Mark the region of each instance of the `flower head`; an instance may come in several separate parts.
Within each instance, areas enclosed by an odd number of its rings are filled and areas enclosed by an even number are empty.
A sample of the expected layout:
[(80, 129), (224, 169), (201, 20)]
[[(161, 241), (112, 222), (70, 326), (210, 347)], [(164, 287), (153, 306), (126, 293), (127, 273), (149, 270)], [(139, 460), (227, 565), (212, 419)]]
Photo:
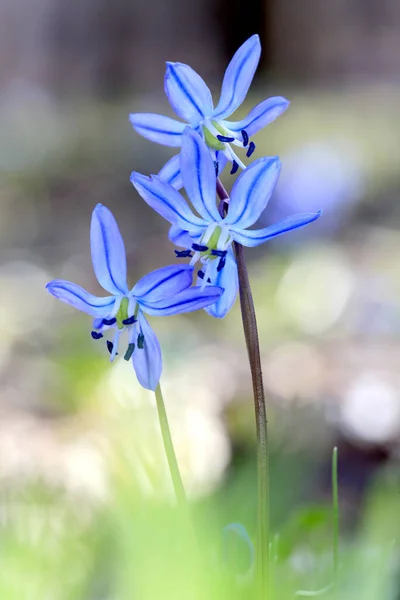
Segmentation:
[[(247, 158), (255, 151), (255, 144), (250, 139), (255, 133), (274, 120), (287, 109), (289, 103), (284, 97), (273, 97), (265, 100), (259, 104), (242, 120), (235, 122), (226, 120), (244, 101), (260, 59), (261, 47), (258, 35), (253, 35), (238, 49), (227, 68), (223, 80), (221, 94), (218, 104), (214, 107), (210, 90), (202, 78), (190, 66), (180, 63), (167, 62), (164, 85), (166, 94), (173, 109), (184, 123), (163, 115), (144, 113), (130, 114), (130, 121), (137, 132), (148, 139), (161, 144), (174, 147), (181, 146), (185, 127), (188, 125), (199, 133), (208, 145), (215, 163), (216, 170), (221, 172), (227, 161), (232, 163), (231, 173), (235, 173), (240, 168), (246, 167), (237, 155), (233, 147), (245, 148)], [(182, 186), (179, 159), (179, 155), (172, 158), (159, 173), (163, 179), (178, 189)]]
[(187, 249), (176, 254), (191, 257), (191, 265), (199, 261), (203, 264), (198, 274), (204, 287), (209, 284), (221, 286), (225, 291), (216, 303), (206, 309), (214, 317), (224, 317), (235, 301), (238, 289), (237, 267), (231, 245), (233, 241), (248, 247), (257, 246), (274, 237), (312, 222), (320, 216), (321, 212), (292, 215), (270, 226), (260, 229), (248, 229), (256, 222), (267, 205), (277, 181), (281, 166), (278, 157), (267, 157), (259, 159), (241, 173), (235, 182), (228, 200), (229, 208), (227, 215), (223, 217), (219, 212), (216, 201), (216, 175), (212, 159), (204, 141), (200, 135), (188, 127), (183, 138), (181, 156), (181, 174), (185, 188), (191, 203), (199, 216), (194, 213), (184, 199), (176, 189), (156, 175), (148, 177), (135, 172), (131, 174), (131, 181), (144, 200), (162, 216), (171, 223), (170, 238), (174, 243)]
[(221, 289), (214, 287), (203, 289), (199, 287), (190, 287), (192, 282), (193, 268), (189, 265), (167, 266), (147, 274), (129, 291), (127, 283), (126, 255), (123, 240), (114, 217), (108, 208), (99, 204), (93, 210), (90, 235), (92, 261), (96, 276), (100, 284), (110, 295), (106, 297), (96, 297), (74, 283), (62, 280), (53, 280), (45, 286), (51, 294), (66, 303), (94, 317), (92, 335), (95, 340), (103, 338), (105, 332), (109, 329), (115, 329), (113, 341), (107, 340), (107, 347), (113, 360), (117, 354), (120, 336), (126, 330), (128, 334), (128, 344), (124, 359), (132, 361), (138, 380), (143, 387), (153, 390), (157, 387), (162, 368), (161, 350), (157, 338), (146, 319), (144, 313), (155, 316), (170, 315), (192, 311), (202, 308), (216, 301), (222, 293)]

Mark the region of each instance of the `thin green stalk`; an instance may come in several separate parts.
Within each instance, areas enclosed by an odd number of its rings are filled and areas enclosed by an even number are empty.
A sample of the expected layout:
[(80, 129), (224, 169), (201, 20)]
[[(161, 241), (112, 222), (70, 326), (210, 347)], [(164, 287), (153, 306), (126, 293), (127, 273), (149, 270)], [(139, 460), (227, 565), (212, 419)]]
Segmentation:
[(339, 508), (338, 485), (338, 448), (334, 446), (332, 454), (332, 495), (333, 517), (333, 576), (335, 589), (337, 587), (338, 582), (339, 560)]
[[(243, 246), (235, 242), (234, 246), (238, 268), (240, 301), (243, 326), (252, 379), (255, 410), (257, 438), (258, 503), (257, 514), (257, 535), (255, 580), (260, 592), (260, 598), (266, 599), (268, 594), (269, 566), (269, 468), (269, 460), (266, 406), (262, 374), (257, 322), (248, 273), (244, 257)], [(221, 202), (220, 211), (222, 215), (228, 210), (228, 205), (223, 201), (228, 198), (228, 194), (218, 178), (217, 183), (217, 192)]]
[(175, 452), (172, 441), (168, 420), (160, 384), (158, 384), (155, 393), (156, 400), (159, 419), (163, 441), (173, 485), (179, 506), (186, 508), (187, 504), (186, 495), (181, 476)]

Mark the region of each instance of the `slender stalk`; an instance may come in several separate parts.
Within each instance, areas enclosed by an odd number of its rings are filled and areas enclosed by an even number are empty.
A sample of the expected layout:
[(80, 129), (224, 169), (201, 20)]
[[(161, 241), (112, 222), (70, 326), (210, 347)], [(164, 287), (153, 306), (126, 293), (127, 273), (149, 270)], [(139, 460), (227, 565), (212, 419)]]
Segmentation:
[(186, 511), (187, 504), (186, 495), (181, 476), (171, 436), (168, 420), (160, 384), (158, 384), (155, 393), (156, 400), (159, 419), (163, 441), (173, 485), (179, 506), (184, 507)]
[(333, 517), (333, 573), (334, 587), (337, 588), (338, 581), (339, 561), (339, 509), (338, 486), (338, 448), (334, 446), (332, 454), (332, 495)]
[[(257, 535), (255, 580), (260, 590), (260, 597), (265, 599), (268, 593), (269, 565), (269, 461), (266, 404), (263, 384), (257, 322), (248, 273), (244, 257), (243, 246), (235, 242), (234, 245), (238, 269), (239, 283), (239, 291), (243, 326), (252, 379), (255, 410), (257, 437), (258, 502), (257, 517)], [(217, 193), (221, 201), (220, 211), (223, 216), (228, 210), (229, 205), (224, 201), (228, 198), (228, 194), (218, 178), (217, 183)]]

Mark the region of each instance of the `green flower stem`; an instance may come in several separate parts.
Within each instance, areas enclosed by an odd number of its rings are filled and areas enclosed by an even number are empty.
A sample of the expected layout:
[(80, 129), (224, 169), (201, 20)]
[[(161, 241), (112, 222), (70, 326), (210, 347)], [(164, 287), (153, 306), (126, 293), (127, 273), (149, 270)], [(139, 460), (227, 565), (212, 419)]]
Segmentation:
[(337, 588), (338, 582), (339, 560), (339, 509), (338, 486), (338, 448), (334, 446), (332, 454), (332, 494), (333, 516), (333, 575), (334, 587)]
[[(246, 263), (244, 257), (243, 246), (235, 242), (234, 246), (238, 268), (240, 301), (243, 326), (252, 379), (257, 433), (258, 506), (257, 513), (257, 533), (255, 581), (260, 591), (260, 597), (266, 599), (268, 594), (269, 564), (269, 461), (266, 406), (262, 374), (257, 324), (255, 311)], [(228, 198), (228, 194), (218, 178), (217, 183), (217, 193), (221, 201), (220, 213), (225, 214), (228, 210), (229, 204), (222, 202)]]
[(155, 393), (160, 426), (165, 450), (172, 480), (175, 493), (177, 498), (178, 504), (181, 508), (187, 509), (187, 502), (186, 495), (181, 476), (171, 436), (168, 420), (160, 384), (158, 384)]

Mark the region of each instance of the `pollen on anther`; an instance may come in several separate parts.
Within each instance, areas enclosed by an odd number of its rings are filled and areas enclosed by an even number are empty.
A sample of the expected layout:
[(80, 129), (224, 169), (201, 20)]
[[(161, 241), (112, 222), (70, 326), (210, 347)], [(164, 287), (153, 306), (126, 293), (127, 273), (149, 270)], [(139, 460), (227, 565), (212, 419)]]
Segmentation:
[(99, 332), (93, 331), (91, 331), (91, 337), (95, 340), (101, 339), (103, 336), (103, 334)]
[(243, 146), (246, 148), (249, 142), (249, 137), (246, 131), (244, 130), (241, 131), (243, 142)]
[(246, 155), (249, 158), (253, 153), (255, 151), (256, 147), (255, 143), (252, 141), (251, 141), (248, 148)]
[(192, 254), (190, 250), (188, 248), (187, 250), (177, 251), (179, 250), (174, 250), (175, 253), (177, 258), (191, 258), (192, 256)]
[(137, 340), (137, 344), (139, 349), (143, 349), (144, 347), (144, 334), (142, 333), (141, 332), (138, 336)]
[[(203, 280), (205, 275), (203, 271), (201, 270), (199, 270), (197, 274), (199, 278)], [(211, 283), (211, 279), (209, 277), (207, 280), (208, 283)]]
[(224, 267), (226, 263), (226, 259), (225, 257), (221, 257), (219, 263), (217, 267), (217, 272), (220, 272)]
[(234, 137), (230, 137), (221, 135), (217, 135), (217, 139), (221, 142), (225, 143), (229, 143), (233, 142), (235, 138)]
[(116, 318), (112, 318), (110, 319), (103, 319), (102, 323), (105, 325), (110, 326), (116, 323)]
[(109, 340), (108, 339), (106, 343), (107, 347), (107, 348), (110, 354), (112, 353), (114, 346), (114, 344)]
[(135, 347), (135, 343), (130, 343), (128, 346), (128, 348), (124, 356), (124, 360), (129, 361), (134, 351)]
[(128, 318), (123, 320), (122, 323), (125, 325), (131, 325), (138, 321), (134, 315)]
[(221, 257), (221, 258), (226, 256), (227, 254), (227, 250), (223, 250), (213, 249), (211, 251), (211, 255)]
[(208, 247), (207, 246), (195, 243), (192, 244), (192, 249), (197, 252), (206, 252), (208, 251)]
[(239, 168), (239, 164), (234, 160), (233, 159), (232, 166), (230, 173), (231, 175), (235, 174), (238, 170)]

